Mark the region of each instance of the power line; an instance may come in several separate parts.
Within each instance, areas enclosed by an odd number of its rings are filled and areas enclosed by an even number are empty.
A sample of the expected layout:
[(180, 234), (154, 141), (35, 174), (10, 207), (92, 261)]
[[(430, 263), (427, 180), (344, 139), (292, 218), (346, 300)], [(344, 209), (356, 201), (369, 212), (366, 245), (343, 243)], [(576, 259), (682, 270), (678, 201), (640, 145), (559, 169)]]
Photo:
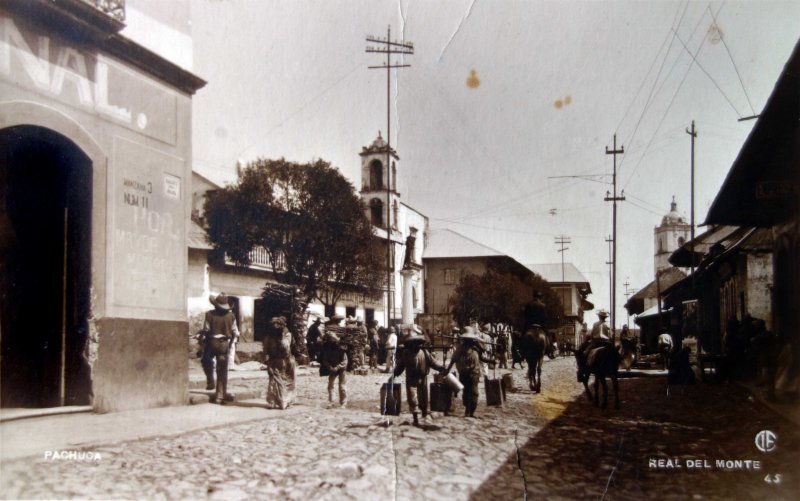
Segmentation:
[[(635, 137), (641, 123), (645, 115), (653, 101), (654, 91), (657, 85), (670, 51), (674, 42), (675, 32), (673, 19), (673, 24), (671, 27), (673, 34), (673, 38), (668, 47), (655, 78), (639, 118), (635, 126), (633, 131), (629, 137), (627, 143), (631, 145)], [(681, 25), (689, 5), (688, 1), (680, 18), (677, 27)], [(620, 169), (625, 162), (625, 156), (620, 163)], [(672, 70), (671, 68), (666, 77), (668, 77)], [(669, 36), (669, 30), (667, 33), (667, 39)]]
[[(640, 85), (636, 93), (627, 108), (616, 128), (614, 132), (618, 132), (621, 126), (637, 99), (641, 91), (657, 60), (659, 55), (664, 47), (666, 46), (671, 30), (667, 30), (664, 40), (656, 53), (654, 58)], [(679, 2), (671, 27), (675, 25), (675, 21), (677, 18), (680, 11), (680, 4)], [(664, 60), (665, 61), (670, 49), (668, 49), (665, 55)], [(688, 5), (688, 0), (685, 8), (684, 6), (684, 14)], [(663, 61), (662, 62), (662, 69), (663, 67)]]
[(676, 37), (686, 51), (692, 58), (694, 62), (703, 72), (711, 81), (717, 89), (722, 95), (737, 115), (741, 118), (743, 116), (738, 111), (730, 99), (715, 80), (706, 69), (705, 69), (691, 52), (681, 38), (677, 35), (676, 31)]
[[(747, 101), (753, 115), (756, 114), (748, 93), (745, 87), (739, 71), (737, 66), (733, 58), (729, 48), (726, 43), (724, 35), (720, 32), (720, 38), (728, 54), (746, 98)], [(709, 5), (708, 9), (711, 16), (713, 20), (715, 25), (718, 29), (718, 24), (715, 16)]]
[[(660, 129), (674, 102), (676, 97), (686, 80), (693, 65), (693, 60), (687, 68), (681, 81), (673, 94), (671, 99), (660, 120), (645, 150), (649, 149), (650, 145), (652, 144), (653, 140)], [(628, 178), (625, 184), (627, 185), (631, 180), (636, 171), (641, 164), (641, 162), (644, 157), (644, 154), (637, 163)], [(704, 37), (698, 47), (694, 54), (695, 57), (701, 50), (705, 42), (706, 38)], [(717, 11), (721, 10), (722, 6)]]

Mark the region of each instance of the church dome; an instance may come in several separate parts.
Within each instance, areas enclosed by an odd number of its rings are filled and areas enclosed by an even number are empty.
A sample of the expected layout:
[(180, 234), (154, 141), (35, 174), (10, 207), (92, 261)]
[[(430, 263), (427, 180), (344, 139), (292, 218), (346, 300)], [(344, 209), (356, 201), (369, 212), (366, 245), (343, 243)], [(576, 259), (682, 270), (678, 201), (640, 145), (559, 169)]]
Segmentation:
[(677, 210), (677, 205), (673, 196), (670, 212), (663, 216), (662, 221), (662, 225), (675, 224), (686, 224), (686, 221), (683, 215), (679, 214)]

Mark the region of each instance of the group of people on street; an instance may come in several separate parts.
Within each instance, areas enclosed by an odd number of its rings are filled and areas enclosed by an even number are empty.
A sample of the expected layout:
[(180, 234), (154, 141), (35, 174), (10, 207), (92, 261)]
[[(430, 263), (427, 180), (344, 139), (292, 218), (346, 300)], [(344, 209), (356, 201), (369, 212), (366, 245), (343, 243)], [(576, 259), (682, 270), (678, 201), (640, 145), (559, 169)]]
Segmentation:
[[(418, 325), (405, 326), (401, 340), (394, 325), (382, 330), (374, 319), (364, 325), (351, 320), (346, 327), (340, 326), (345, 317), (336, 314), (330, 318), (317, 317), (308, 328), (306, 338), (309, 360), (319, 362), (320, 376), (328, 378), (328, 405), (346, 407), (348, 399), (347, 371), (361, 367), (365, 354), (370, 368), (377, 369), (380, 362), (385, 363), (383, 372), (390, 374), (390, 381), (404, 374), (408, 405), (415, 425), (419, 425), (419, 414), (427, 419), (429, 406), (428, 377), (431, 368), (446, 377), (455, 365), (461, 385), (465, 417), (475, 417), (482, 377), (487, 377), (485, 364), (496, 364), (506, 369), (509, 352), (513, 355), (520, 335), (509, 327), (486, 324), (480, 329), (474, 326), (453, 329), (455, 348), (448, 364), (440, 363), (427, 347), (428, 340)], [(208, 297), (214, 308), (206, 313), (200, 337), (201, 347), (200, 358), (207, 382), (207, 389), (215, 391), (213, 400), (221, 404), (233, 399), (227, 392), (228, 366), (234, 355), (239, 333), (234, 315), (226, 295), (222, 293)], [(278, 315), (270, 320), (271, 328), (263, 340), (264, 363), (269, 376), (266, 400), (269, 408), (285, 409), (291, 405), (295, 397), (296, 363), (292, 353), (293, 336), (287, 327), (287, 319)], [(535, 313), (527, 313), (534, 325), (544, 324), (539, 309)], [(512, 367), (523, 360), (514, 356)]]

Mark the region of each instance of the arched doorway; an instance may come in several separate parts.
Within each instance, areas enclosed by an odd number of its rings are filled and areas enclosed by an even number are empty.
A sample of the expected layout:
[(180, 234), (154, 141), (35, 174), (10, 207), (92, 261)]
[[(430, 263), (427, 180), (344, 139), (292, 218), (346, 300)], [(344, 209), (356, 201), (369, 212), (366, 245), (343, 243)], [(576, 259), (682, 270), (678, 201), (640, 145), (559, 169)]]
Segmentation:
[(87, 360), (88, 318), (90, 311), (91, 264), (92, 162), (74, 143), (62, 135), (43, 127), (22, 125), (0, 129), (0, 337), (1, 407), (45, 407), (89, 404), (91, 400), (90, 368)]

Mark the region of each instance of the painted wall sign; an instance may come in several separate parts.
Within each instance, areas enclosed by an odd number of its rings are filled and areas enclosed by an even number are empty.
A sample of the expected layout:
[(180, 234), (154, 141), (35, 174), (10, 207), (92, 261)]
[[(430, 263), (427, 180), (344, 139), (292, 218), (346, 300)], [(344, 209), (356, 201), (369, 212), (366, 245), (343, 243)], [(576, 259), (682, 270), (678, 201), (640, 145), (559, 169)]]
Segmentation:
[[(173, 311), (184, 316), (185, 306), (185, 278), (184, 273), (185, 251), (184, 205), (180, 196), (180, 174), (185, 170), (184, 161), (138, 144), (117, 138), (114, 144), (115, 173), (113, 182), (114, 230), (113, 234), (114, 262), (113, 294), (115, 306)], [(171, 179), (172, 193), (166, 193), (165, 179)]]
[(176, 145), (177, 115), (177, 96), (172, 92), (108, 58), (82, 49), (36, 31), (10, 18), (0, 15), (0, 77), (54, 98), (68, 105), (97, 114), (138, 132), (172, 145)]
[(180, 199), (180, 187), (181, 183), (179, 177), (168, 174), (164, 174), (163, 178), (164, 194), (166, 196), (173, 199)]

